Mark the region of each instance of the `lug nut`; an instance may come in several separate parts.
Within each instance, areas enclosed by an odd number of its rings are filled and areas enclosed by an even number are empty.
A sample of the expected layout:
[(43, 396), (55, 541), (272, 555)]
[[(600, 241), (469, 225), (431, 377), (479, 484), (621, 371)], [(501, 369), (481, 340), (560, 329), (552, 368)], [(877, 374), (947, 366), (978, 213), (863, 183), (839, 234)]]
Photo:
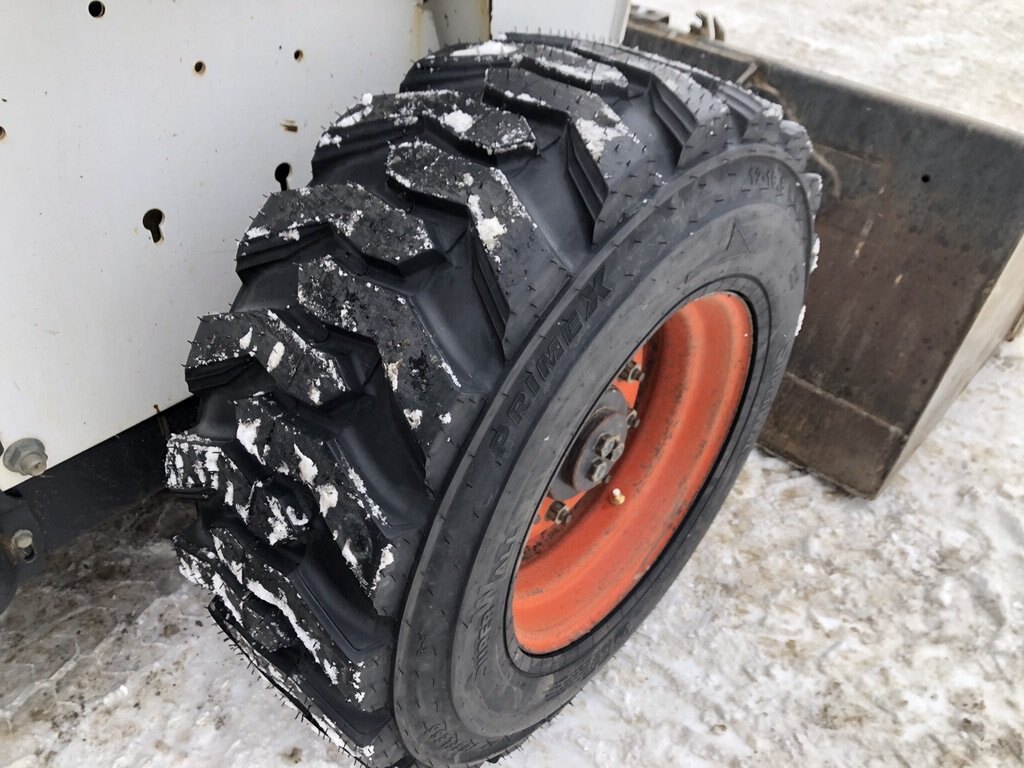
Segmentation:
[(555, 500), (549, 507), (545, 515), (546, 519), (553, 522), (558, 525), (563, 525), (571, 520), (571, 511), (569, 507), (562, 502)]
[(595, 483), (603, 481), (608, 474), (609, 470), (608, 463), (602, 459), (596, 459), (589, 467), (586, 476), (588, 480)]
[(614, 461), (621, 456), (623, 450), (620, 439), (617, 435), (607, 434), (602, 434), (596, 443), (595, 450), (598, 456), (604, 459)]
[(19, 529), (11, 536), (11, 543), (20, 556), (27, 561), (33, 560), (35, 555), (34, 544), (34, 537), (31, 531), (24, 529)]
[(626, 497), (619, 488), (613, 488), (610, 495), (610, 500), (612, 504), (617, 505), (621, 505), (626, 501)]
[(640, 420), (638, 413), (635, 409), (629, 411), (627, 418), (627, 424), (630, 429), (634, 429), (639, 426)]
[(623, 369), (619, 372), (619, 378), (624, 381), (632, 383), (637, 383), (642, 381), (645, 375), (641, 365), (634, 360), (630, 360)]

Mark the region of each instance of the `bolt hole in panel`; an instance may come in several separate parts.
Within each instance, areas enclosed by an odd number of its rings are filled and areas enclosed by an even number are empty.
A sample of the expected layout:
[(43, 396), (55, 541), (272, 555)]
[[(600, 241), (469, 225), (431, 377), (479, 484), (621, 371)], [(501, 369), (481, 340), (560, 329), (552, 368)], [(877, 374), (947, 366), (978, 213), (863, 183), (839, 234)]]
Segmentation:
[(154, 243), (159, 243), (164, 239), (160, 227), (164, 220), (164, 216), (161, 210), (153, 208), (149, 210), (144, 214), (142, 222), (144, 227), (150, 234)]
[[(198, 316), (227, 306), (239, 286), (233, 269), (237, 240), (266, 196), (282, 188), (274, 165), (286, 165), (288, 188), (302, 187), (310, 178), (309, 159), (324, 125), (365, 92), (395, 91), (410, 63), (438, 44), (428, 16), (407, 0), (352, 1), (311, 0), (299, 15), (289, 5), (181, 0), (174, 3), (20, 3), (5, 10), (0, 28), (0, 68), (6, 73), (0, 105), (0, 182), (6, 203), (0, 212), (4, 259), (0, 259), (0, 312), (5, 331), (0, 347), (4, 374), (0, 379), (0, 442), (6, 444), (30, 434), (45, 442), (51, 467), (118, 433), (188, 397), (181, 369)], [(0, 489), (10, 489), (27, 478), (0, 467)]]
[(279, 183), (281, 191), (285, 191), (289, 188), (288, 183), (288, 179), (291, 173), (292, 169), (289, 163), (280, 163), (276, 168), (274, 174), (275, 180)]

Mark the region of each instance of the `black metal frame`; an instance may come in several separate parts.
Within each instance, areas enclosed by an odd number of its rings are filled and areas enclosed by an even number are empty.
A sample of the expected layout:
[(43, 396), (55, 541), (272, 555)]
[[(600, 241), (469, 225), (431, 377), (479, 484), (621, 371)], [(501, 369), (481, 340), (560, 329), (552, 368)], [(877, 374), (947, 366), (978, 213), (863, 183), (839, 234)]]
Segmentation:
[[(116, 512), (139, 502), (163, 488), (165, 482), (163, 462), (168, 432), (183, 430), (195, 422), (196, 402), (191, 399), (154, 416), (4, 493), (0, 493), (0, 612), (5, 608), (13, 596), (17, 585), (39, 573), (45, 565), (47, 552), (59, 547), (107, 519)], [(17, 530), (29, 530), (33, 537), (32, 556), (28, 559), (12, 545), (12, 537)]]

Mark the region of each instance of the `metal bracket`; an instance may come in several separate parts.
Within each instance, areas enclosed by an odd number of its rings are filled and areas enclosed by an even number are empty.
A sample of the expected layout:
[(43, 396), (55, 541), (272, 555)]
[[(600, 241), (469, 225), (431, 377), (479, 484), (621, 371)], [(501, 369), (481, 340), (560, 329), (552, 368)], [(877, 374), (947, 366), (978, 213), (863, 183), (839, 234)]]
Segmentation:
[[(32, 512), (29, 502), (4, 493), (0, 493), (0, 613), (4, 610), (13, 598), (18, 584), (22, 583), (41, 572), (45, 566), (45, 541), (41, 527)], [(26, 532), (31, 534), (31, 546), (25, 548)], [(23, 545), (18, 547), (16, 540)]]

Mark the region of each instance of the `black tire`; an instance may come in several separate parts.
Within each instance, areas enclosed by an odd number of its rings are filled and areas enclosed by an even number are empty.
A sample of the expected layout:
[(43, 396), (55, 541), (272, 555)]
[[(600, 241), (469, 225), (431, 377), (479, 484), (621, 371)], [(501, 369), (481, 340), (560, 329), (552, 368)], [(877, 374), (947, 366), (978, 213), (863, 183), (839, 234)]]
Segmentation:
[[(210, 612), (240, 649), (319, 729), (367, 765), (473, 765), (509, 752), (566, 703), (642, 621), (698, 544), (754, 443), (785, 368), (802, 310), (821, 180), (804, 172), (811, 145), (805, 132), (774, 105), (741, 88), (675, 62), (611, 46), (559, 39), (517, 37), (512, 41), (427, 57), (409, 73), (400, 95), (365, 97), (326, 131), (314, 156), (311, 186), (271, 195), (239, 246), (237, 269), (243, 285), (229, 313), (203, 317), (185, 373), (201, 401), (200, 422), (188, 433), (171, 437), (167, 462), (169, 486), (199, 503), (199, 521), (176, 540), (184, 575), (214, 592)], [(539, 497), (573, 430), (629, 354), (675, 307), (713, 290), (729, 290), (745, 298), (756, 327), (747, 389), (724, 449), (690, 514), (647, 576), (606, 621), (560, 653), (528, 656), (508, 634), (508, 594), (528, 522), (521, 504)]]

